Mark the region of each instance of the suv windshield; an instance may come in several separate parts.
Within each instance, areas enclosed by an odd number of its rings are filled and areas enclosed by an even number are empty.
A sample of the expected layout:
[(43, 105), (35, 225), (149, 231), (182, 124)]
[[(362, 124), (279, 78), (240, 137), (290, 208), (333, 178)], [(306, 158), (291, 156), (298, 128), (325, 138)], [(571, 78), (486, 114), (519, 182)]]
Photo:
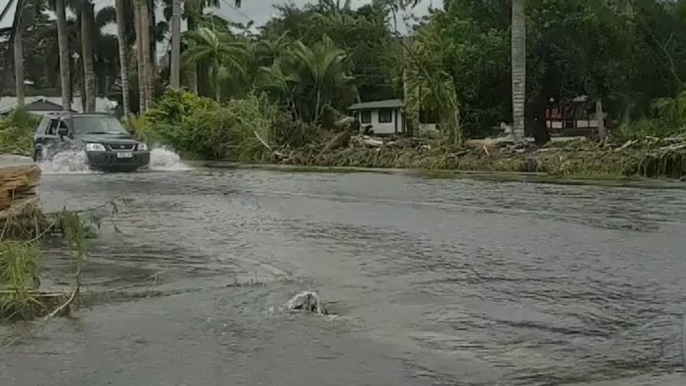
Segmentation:
[(113, 135), (122, 134), (127, 134), (126, 130), (116, 118), (103, 116), (72, 116), (73, 124), (73, 131), (75, 135), (96, 134), (109, 134)]

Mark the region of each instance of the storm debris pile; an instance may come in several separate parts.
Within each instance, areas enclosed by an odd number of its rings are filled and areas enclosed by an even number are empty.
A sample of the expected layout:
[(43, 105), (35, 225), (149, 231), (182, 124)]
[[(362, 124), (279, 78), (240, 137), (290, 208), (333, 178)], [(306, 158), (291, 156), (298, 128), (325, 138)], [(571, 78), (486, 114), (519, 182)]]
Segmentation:
[(626, 141), (592, 141), (584, 137), (556, 139), (544, 146), (537, 146), (532, 143), (516, 144), (504, 139), (469, 140), (459, 147), (451, 146), (442, 141), (422, 138), (393, 138), (338, 134), (328, 141), (299, 148), (282, 148), (272, 153), (272, 163), (302, 166), (421, 169), (428, 170), (453, 170), (487, 172), (518, 172), (541, 173), (562, 177), (613, 177), (684, 178), (686, 174), (686, 137), (661, 138), (649, 137), (636, 138)]
[(0, 168), (0, 224), (4, 223), (7, 219), (19, 217), (34, 210), (38, 202), (38, 198), (36, 192), (36, 187), (40, 181), (41, 171), (37, 165), (32, 164), (30, 165), (24, 165)]

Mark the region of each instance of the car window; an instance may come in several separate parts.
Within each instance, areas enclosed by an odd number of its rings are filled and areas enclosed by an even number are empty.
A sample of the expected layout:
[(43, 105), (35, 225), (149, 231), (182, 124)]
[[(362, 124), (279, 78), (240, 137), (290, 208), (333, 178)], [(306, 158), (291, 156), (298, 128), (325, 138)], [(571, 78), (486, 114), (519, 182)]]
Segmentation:
[(47, 129), (45, 132), (46, 135), (57, 135), (57, 128), (59, 121), (58, 119), (50, 119), (49, 122)]
[(48, 127), (50, 121), (48, 118), (44, 117), (40, 122), (37, 128), (36, 133), (36, 134), (41, 135), (46, 134), (46, 131)]
[(93, 134), (127, 134), (127, 131), (115, 117), (101, 116), (74, 116), (72, 119), (73, 130), (76, 135)]

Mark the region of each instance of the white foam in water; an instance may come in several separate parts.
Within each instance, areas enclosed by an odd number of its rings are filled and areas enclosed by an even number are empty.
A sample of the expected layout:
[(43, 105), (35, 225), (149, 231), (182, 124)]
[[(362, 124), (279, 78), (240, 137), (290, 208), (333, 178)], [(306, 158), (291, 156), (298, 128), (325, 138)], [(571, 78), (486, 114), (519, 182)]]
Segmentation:
[(91, 173), (93, 172), (88, 165), (87, 158), (85, 151), (68, 150), (59, 152), (47, 160), (41, 161), (38, 164), (44, 174), (80, 174)]
[(150, 170), (157, 171), (179, 171), (190, 170), (190, 167), (182, 162), (179, 155), (172, 150), (164, 147), (156, 148), (151, 150), (151, 157), (149, 167)]
[[(60, 151), (48, 160), (42, 161), (38, 163), (44, 174), (78, 174), (95, 173), (88, 165), (86, 152), (82, 151), (69, 150), (67, 151)], [(182, 162), (178, 154), (169, 149), (163, 147), (157, 148), (151, 150), (151, 159), (148, 169), (154, 171), (179, 171), (190, 170), (190, 168)]]

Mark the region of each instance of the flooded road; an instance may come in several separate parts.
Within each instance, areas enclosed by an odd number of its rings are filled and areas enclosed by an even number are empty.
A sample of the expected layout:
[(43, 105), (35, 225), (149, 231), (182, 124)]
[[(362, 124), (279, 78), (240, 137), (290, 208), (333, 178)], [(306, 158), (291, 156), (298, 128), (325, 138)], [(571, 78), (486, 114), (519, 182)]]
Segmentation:
[[(93, 208), (115, 197), (131, 200), (114, 219), (121, 234), (105, 223), (85, 276), (88, 286), (105, 291), (131, 287), (140, 289), (142, 296), (99, 302), (72, 319), (53, 320), (44, 332), (0, 351), (0, 385), (548, 385), (671, 373), (679, 369), (681, 316), (686, 307), (686, 191), (550, 185), (453, 179), (428, 179), (401, 175), (284, 173), (265, 170), (192, 169), (128, 174), (45, 174), (40, 188), (41, 200), (48, 210)], [(281, 308), (290, 297), (305, 289), (317, 290), (334, 317), (288, 313)], [(14, 334), (21, 326), (0, 329), (0, 334)]]

